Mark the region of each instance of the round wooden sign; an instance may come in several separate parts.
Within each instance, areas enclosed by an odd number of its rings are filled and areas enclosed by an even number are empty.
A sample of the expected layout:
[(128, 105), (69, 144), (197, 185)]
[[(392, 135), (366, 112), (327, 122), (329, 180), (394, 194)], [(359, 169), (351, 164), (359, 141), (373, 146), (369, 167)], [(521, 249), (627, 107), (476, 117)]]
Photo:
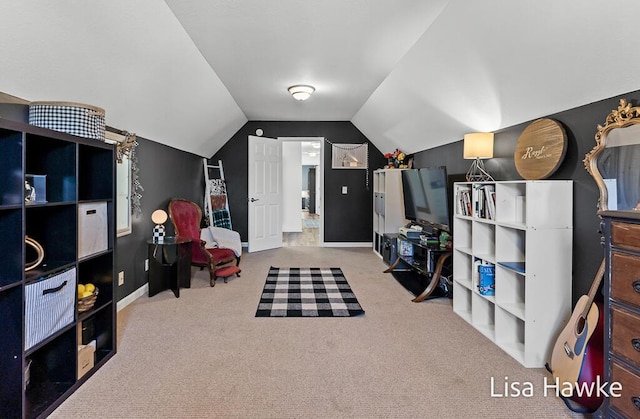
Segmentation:
[(567, 145), (567, 139), (564, 127), (557, 121), (550, 119), (538, 119), (530, 124), (519, 137), (516, 149), (514, 155), (514, 160), (517, 171), (525, 180), (531, 180), (546, 179), (557, 170), (565, 156)]

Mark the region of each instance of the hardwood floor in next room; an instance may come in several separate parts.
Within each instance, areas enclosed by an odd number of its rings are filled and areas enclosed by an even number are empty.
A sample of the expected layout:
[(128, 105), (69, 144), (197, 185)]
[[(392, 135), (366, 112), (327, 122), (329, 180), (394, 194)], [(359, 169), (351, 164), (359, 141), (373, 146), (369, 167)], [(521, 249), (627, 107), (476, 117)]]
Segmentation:
[(312, 213), (311, 214), (306, 210), (301, 211), (302, 225), (302, 232), (289, 232), (283, 233), (283, 247), (316, 247), (320, 246), (319, 233), (319, 224), (318, 226), (319, 215)]

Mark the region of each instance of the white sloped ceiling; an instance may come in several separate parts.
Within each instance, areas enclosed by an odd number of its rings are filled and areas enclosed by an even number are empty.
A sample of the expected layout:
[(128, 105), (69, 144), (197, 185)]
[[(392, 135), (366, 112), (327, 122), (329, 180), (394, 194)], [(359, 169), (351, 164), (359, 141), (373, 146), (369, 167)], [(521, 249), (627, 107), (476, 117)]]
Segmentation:
[[(640, 88), (640, 54), (636, 35), (640, 1), (564, 0), (511, 1), (497, 0), (306, 0), (173, 0), (97, 1), (75, 0), (22, 0), (0, 2), (0, 52), (0, 91), (30, 100), (72, 101), (105, 107), (107, 124), (197, 155), (210, 157), (248, 120), (351, 120), (383, 153), (398, 148), (410, 153), (460, 140), (466, 132), (495, 130)], [(294, 83), (311, 83), (318, 89), (307, 102), (295, 102), (285, 88)]]
[(622, 1), (611, 3), (600, 1), (488, 1), (452, 0), (438, 18), (404, 57), (353, 118), (352, 122), (382, 150), (392, 150), (397, 147), (410, 153), (460, 140), (468, 132), (495, 130), (640, 88), (640, 54), (635, 34), (640, 13), (640, 1)]
[(107, 124), (182, 150), (209, 158), (247, 121), (245, 116), (221, 81), (204, 59), (183, 28), (164, 2), (149, 0), (120, 0), (100, 1), (64, 0), (52, 1), (4, 1), (0, 5), (0, 49), (2, 56), (0, 67), (0, 91), (32, 101), (67, 101), (91, 104), (105, 109)]

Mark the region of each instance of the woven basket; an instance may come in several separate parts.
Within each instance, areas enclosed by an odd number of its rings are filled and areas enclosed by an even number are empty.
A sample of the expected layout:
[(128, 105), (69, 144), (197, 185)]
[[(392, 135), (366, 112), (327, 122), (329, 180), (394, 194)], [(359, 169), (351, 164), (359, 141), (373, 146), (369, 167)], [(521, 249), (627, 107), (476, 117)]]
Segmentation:
[(92, 294), (92, 295), (83, 298), (79, 298), (78, 301), (78, 312), (82, 313), (83, 312), (87, 311), (93, 308), (97, 299), (98, 294), (98, 290), (97, 286)]
[(104, 141), (105, 139), (105, 113), (104, 109), (90, 105), (71, 102), (31, 102), (29, 105), (29, 124), (41, 127), (63, 132), (82, 137)]

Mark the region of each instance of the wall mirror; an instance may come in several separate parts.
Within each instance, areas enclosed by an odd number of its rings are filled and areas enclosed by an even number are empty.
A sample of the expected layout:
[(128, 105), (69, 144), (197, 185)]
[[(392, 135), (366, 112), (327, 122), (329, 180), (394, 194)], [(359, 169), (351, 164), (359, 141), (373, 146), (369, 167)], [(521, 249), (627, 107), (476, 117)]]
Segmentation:
[(640, 107), (634, 107), (624, 99), (621, 99), (618, 109), (612, 111), (607, 117), (604, 125), (598, 125), (595, 137), (597, 145), (585, 156), (584, 163), (587, 170), (593, 177), (597, 184), (600, 192), (598, 210), (640, 210)]
[[(116, 164), (116, 230), (117, 238), (131, 233), (132, 229), (131, 214), (132, 214), (131, 201), (131, 160), (129, 154), (118, 153)], [(119, 133), (108, 130), (105, 133), (105, 141), (110, 143), (119, 144), (124, 144), (126, 140), (125, 136)]]

